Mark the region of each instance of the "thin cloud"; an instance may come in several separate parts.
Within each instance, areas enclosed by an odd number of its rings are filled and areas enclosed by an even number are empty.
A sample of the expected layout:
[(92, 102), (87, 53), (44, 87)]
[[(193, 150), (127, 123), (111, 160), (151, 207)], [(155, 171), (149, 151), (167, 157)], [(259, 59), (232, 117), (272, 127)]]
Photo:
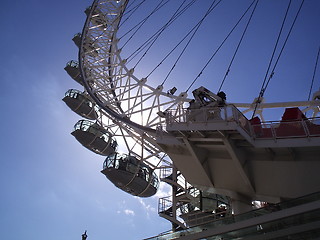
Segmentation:
[(129, 209), (125, 209), (123, 212), (127, 215), (135, 216), (135, 212), (134, 211)]
[(139, 198), (136, 199), (138, 199), (140, 203), (147, 212), (157, 212), (157, 209), (153, 207), (149, 204), (146, 203), (143, 199)]
[(172, 189), (168, 184), (164, 183), (161, 182), (159, 186), (159, 189), (158, 189), (156, 194), (152, 197), (159, 199), (157, 198), (167, 197), (172, 195)]

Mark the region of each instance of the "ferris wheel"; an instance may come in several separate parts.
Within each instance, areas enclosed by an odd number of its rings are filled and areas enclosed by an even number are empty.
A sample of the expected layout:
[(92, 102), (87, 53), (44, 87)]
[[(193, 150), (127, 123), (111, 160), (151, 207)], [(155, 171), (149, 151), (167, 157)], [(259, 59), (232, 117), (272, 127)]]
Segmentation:
[[(320, 153), (320, 91), (314, 91), (314, 80), (317, 75), (317, 65), (320, 53), (319, 48), (308, 99), (304, 100), (267, 103), (264, 97), (286, 46), (290, 39), (304, 1), (287, 6), (282, 2), (276, 2), (282, 9), (283, 19), (278, 18), (277, 23), (282, 22), (281, 28), (273, 32), (275, 40), (270, 48), (272, 55), (260, 91), (246, 103), (227, 102), (225, 90), (231, 75), (241, 78), (246, 78), (235, 64), (236, 60), (248, 62), (239, 56), (242, 48), (251, 48), (257, 36), (253, 34), (254, 41), (245, 43), (257, 9), (260, 5), (259, 0), (249, 0), (241, 4), (235, 0), (229, 9), (230, 1), (170, 0), (149, 1), (145, 0), (95, 0), (85, 11), (86, 19), (82, 32), (75, 34), (72, 40), (79, 49), (78, 59), (67, 62), (65, 70), (84, 90), (69, 89), (62, 100), (75, 112), (83, 118), (76, 123), (72, 135), (85, 147), (94, 153), (105, 157), (102, 172), (116, 187), (134, 196), (149, 197), (157, 193), (160, 181), (172, 186), (172, 196), (159, 198), (159, 215), (172, 222), (172, 230), (177, 231), (211, 221), (252, 210), (252, 201), (277, 203), (283, 199), (297, 198), (320, 190), (318, 171), (320, 164), (317, 157)], [(265, 112), (279, 107), (283, 114), (281, 120), (266, 121)], [(219, 16), (231, 13), (223, 31), (218, 25), (210, 26), (218, 20), (212, 17)], [(202, 82), (203, 75), (207, 78), (214, 78), (217, 91), (213, 93), (211, 82)], [(243, 93), (243, 83), (238, 83), (232, 94)], [(250, 68), (249, 77), (253, 79), (262, 76)], [(218, 56), (226, 60), (216, 63), (212, 68), (212, 61)], [(260, 58), (264, 51), (261, 47), (256, 57)], [(268, 7), (271, 1), (265, 1), (263, 7)], [(217, 84), (218, 77), (222, 83)], [(257, 84), (251, 81), (250, 86)], [(292, 84), (288, 81), (285, 86)]]
[[(301, 116), (308, 111), (312, 111), (312, 116), (316, 117), (319, 111), (320, 92), (315, 92), (312, 99), (307, 101), (276, 103), (264, 103), (263, 95), (274, 71), (272, 70), (259, 95), (252, 103), (226, 103), (225, 96), (220, 87), (216, 94), (203, 87), (193, 89), (192, 94), (188, 94), (207, 66), (239, 24), (246, 17), (248, 27), (258, 1), (252, 1), (244, 10), (243, 14), (221, 43), (191, 83), (182, 83), (190, 86), (184, 91), (179, 92), (173, 83), (169, 88), (166, 81), (179, 61), (203, 22), (219, 5), (222, 1), (211, 1), (203, 15), (177, 42), (162, 58), (155, 58), (159, 63), (152, 67), (149, 74), (141, 73), (140, 68), (149, 67), (148, 61), (144, 67), (141, 62), (171, 25), (190, 9), (198, 0), (182, 1), (175, 1), (176, 8), (171, 15), (163, 13), (162, 18), (166, 20), (151, 32), (144, 32), (143, 27), (148, 24), (148, 21), (170, 1), (157, 1), (142, 18), (139, 14), (140, 9), (146, 1), (112, 0), (96, 0), (85, 12), (87, 16), (82, 32), (75, 35), (73, 40), (79, 48), (79, 61), (69, 61), (65, 69), (71, 77), (84, 87), (84, 91), (72, 89), (67, 91), (64, 100), (71, 109), (86, 119), (76, 123), (73, 135), (84, 146), (96, 153), (106, 157), (102, 171), (116, 186), (133, 195), (147, 197), (155, 194), (159, 185), (158, 170), (166, 166), (173, 167), (171, 157), (181, 153), (181, 149), (172, 147), (163, 140), (178, 146), (182, 141), (193, 158), (198, 160), (197, 151), (192, 152), (194, 146), (189, 143), (189, 137), (196, 139), (191, 141), (205, 142), (210, 137), (203, 132), (208, 128), (205, 123), (217, 117), (228, 122), (235, 119), (245, 132), (253, 132), (253, 138), (271, 139), (275, 133), (273, 126), (268, 128), (265, 134), (255, 132), (256, 127), (243, 115), (253, 111), (252, 118), (259, 116), (259, 120), (255, 119), (253, 124), (264, 122), (263, 110), (268, 108), (287, 107), (303, 107)], [(181, 50), (175, 61), (171, 61), (171, 68), (165, 77), (158, 77), (156, 71), (178, 47)], [(206, 186), (209, 180), (195, 180), (187, 166), (177, 160), (178, 168), (199, 186)], [(201, 128), (193, 130), (187, 128), (196, 122), (202, 122)], [(241, 178), (246, 178), (246, 174), (238, 162)], [(234, 147), (226, 140), (222, 140), (229, 150)], [(135, 35), (142, 35), (143, 42), (136, 42)], [(215, 110), (202, 110), (219, 107), (219, 112)], [(216, 136), (209, 143), (219, 141)], [(244, 184), (250, 185), (249, 180), (245, 179)], [(167, 148), (172, 153), (169, 159)], [(157, 44), (158, 51), (163, 45)], [(177, 123), (187, 124), (176, 127)], [(153, 24), (158, 23), (159, 15)], [(230, 69), (231, 63), (225, 76), (227, 76)], [(247, 28), (243, 28), (243, 37)]]
[[(113, 182), (119, 187), (132, 194), (144, 197), (155, 194), (158, 186), (158, 178), (154, 171), (162, 164), (170, 165), (165, 153), (157, 146), (155, 139), (157, 129), (166, 122), (162, 116), (164, 110), (177, 107), (182, 107), (188, 100), (185, 92), (175, 96), (175, 88), (165, 92), (162, 85), (155, 87), (148, 84), (148, 79), (135, 77), (134, 68), (128, 69), (126, 59), (121, 58), (121, 49), (118, 45), (119, 40), (117, 36), (125, 10), (129, 1), (94, 1), (91, 7), (86, 9), (87, 19), (82, 32), (75, 35), (73, 41), (79, 48), (79, 61), (69, 61), (65, 69), (71, 77), (86, 88), (84, 92), (73, 89), (68, 90), (65, 95), (64, 100), (70, 108), (83, 117), (95, 121), (81, 120), (75, 125), (74, 135), (80, 143), (95, 153), (108, 157), (104, 165), (104, 169), (121, 168), (121, 164), (125, 164), (127, 168), (133, 165), (130, 175), (126, 173), (119, 178), (119, 173), (107, 173), (107, 170), (101, 171)], [(123, 153), (117, 152), (118, 147)], [(142, 176), (142, 180), (138, 178)]]

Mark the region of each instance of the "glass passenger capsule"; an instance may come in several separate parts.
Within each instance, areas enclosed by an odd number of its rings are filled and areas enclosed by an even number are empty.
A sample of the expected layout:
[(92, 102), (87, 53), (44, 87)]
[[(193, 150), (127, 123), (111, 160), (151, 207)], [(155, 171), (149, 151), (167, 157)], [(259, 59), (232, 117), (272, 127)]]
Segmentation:
[(108, 156), (105, 161), (103, 165), (103, 170), (101, 171), (115, 186), (128, 193), (135, 196), (144, 197), (150, 197), (156, 193), (159, 185), (159, 181), (157, 176), (153, 170), (147, 165), (133, 156), (132, 156), (115, 152)]
[[(98, 47), (93, 40), (87, 37), (84, 41), (83, 44), (83, 46), (84, 52), (88, 53), (90, 56), (94, 57), (98, 55), (100, 53), (97, 50)], [(78, 48), (80, 48), (82, 39), (82, 34), (80, 33), (78, 33), (74, 35), (73, 39), (72, 39), (75, 44)]]
[(117, 142), (113, 139), (113, 135), (108, 131), (99, 125), (93, 122), (86, 120), (80, 120), (74, 125), (74, 130), (71, 134), (85, 147), (90, 150), (100, 155), (107, 156), (115, 152), (117, 146)]
[(73, 38), (72, 39), (72, 40), (78, 48), (80, 48), (81, 42), (81, 33), (76, 33), (78, 34), (75, 34)]
[(86, 118), (89, 119), (94, 120), (97, 118), (97, 114), (95, 105), (93, 103), (89, 98), (89, 97), (80, 91), (75, 89), (70, 89), (65, 93), (65, 97), (62, 99), (69, 107), (72, 110), (81, 116)]
[(73, 60), (72, 60), (70, 61), (69, 61), (64, 69), (68, 73), (70, 77), (80, 84), (83, 85), (83, 77), (81, 75), (78, 62)]

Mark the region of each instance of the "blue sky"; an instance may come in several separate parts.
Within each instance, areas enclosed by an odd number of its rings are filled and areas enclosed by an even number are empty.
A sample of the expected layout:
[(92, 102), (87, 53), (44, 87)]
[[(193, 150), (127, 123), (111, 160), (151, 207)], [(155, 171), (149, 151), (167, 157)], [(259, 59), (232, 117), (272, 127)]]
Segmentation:
[(0, 96), (2, 130), (0, 140), (1, 157), (0, 180), (1, 184), (0, 215), (1, 234), (4, 239), (63, 240), (80, 239), (84, 230), (88, 230), (88, 240), (117, 239), (140, 239), (155, 235), (170, 228), (170, 224), (157, 215), (157, 199), (153, 198), (142, 201), (118, 189), (100, 173), (104, 158), (94, 154), (81, 146), (70, 133), (73, 129), (73, 125), (81, 118), (71, 111), (61, 99), (69, 88), (80, 88), (64, 71), (65, 63), (72, 59), (77, 59), (77, 49), (71, 39), (75, 33), (81, 31), (85, 18), (84, 9), (92, 3), (89, 1), (61, 1), (47, 2), (34, 0), (30, 1), (15, 0), (17, 1), (3, 1), (0, 9), (1, 45), (0, 76), (3, 90)]
[[(222, 90), (226, 92), (228, 102), (252, 102), (254, 98), (258, 96), (285, 12), (289, 1), (279, 1), (273, 0), (269, 1), (261, 0), (257, 8)], [(306, 0), (281, 57), (265, 95), (267, 101), (295, 101), (307, 99), (319, 44), (319, 33), (318, 29), (320, 6), (319, 0)], [(206, 22), (202, 24), (183, 57), (178, 63), (165, 84), (165, 88), (169, 89), (173, 86), (177, 86), (179, 92), (185, 91), (187, 87), (194, 80), (208, 60), (243, 13), (252, 2), (251, 0), (229, 0), (221, 2), (215, 10), (207, 17)], [(191, 89), (204, 85), (213, 92), (217, 92), (247, 21), (249, 14), (246, 16), (207, 67)], [(199, 16), (203, 15), (212, 1), (202, 1), (201, 4), (197, 4), (178, 20), (176, 25), (170, 26), (168, 30), (170, 39), (160, 37), (158, 44), (160, 49), (167, 48), (171, 50), (186, 32), (199, 21)], [(141, 77), (148, 74), (154, 66), (154, 61), (158, 64), (167, 52), (165, 51), (159, 52), (155, 47), (150, 55), (143, 60), (135, 71), (137, 74), (141, 73)], [(297, 11), (302, 1), (296, 0), (292, 3), (275, 56), (277, 57)], [(150, 76), (151, 81), (158, 78), (162, 79), (168, 72), (177, 55), (181, 52), (178, 51)], [(154, 26), (164, 24), (165, 20), (159, 20), (169, 18), (176, 8), (171, 6), (179, 5), (180, 1), (171, 1), (166, 11), (160, 11), (155, 16)], [(289, 88), (293, 88), (291, 94), (284, 94), (283, 89)], [(319, 89), (319, 81), (313, 85), (313, 90)], [(143, 29), (143, 35), (148, 36), (148, 32)], [(123, 52), (127, 51), (129, 47), (124, 47)], [(190, 91), (188, 96), (193, 96)], [(184, 47), (183, 43), (180, 50)]]
[[(63, 240), (79, 239), (84, 230), (88, 230), (88, 240), (119, 239), (141, 239), (155, 235), (170, 228), (170, 223), (157, 215), (157, 198), (141, 199), (133, 197), (116, 188), (101, 173), (103, 158), (90, 152), (79, 144), (70, 133), (74, 124), (80, 117), (73, 113), (61, 100), (68, 88), (80, 88), (65, 72), (63, 68), (68, 60), (77, 59), (77, 49), (71, 40), (74, 34), (81, 31), (85, 18), (84, 9), (92, 3), (88, 0), (49, 1), (31, 0), (3, 0), (0, 9), (0, 26), (2, 31), (0, 41), (0, 74), (2, 91), (0, 96), (1, 122), (0, 148), (1, 152), (0, 185), (1, 189), (0, 208), (0, 220), (2, 239)], [(310, 84), (317, 51), (320, 44), (319, 25), (320, 2), (316, 0), (306, 0), (302, 14), (307, 19), (303, 22), (298, 22), (293, 41), (288, 43), (288, 48), (295, 54), (286, 53), (279, 65), (279, 72), (266, 93), (268, 101), (306, 100)], [(225, 86), (229, 101), (250, 102), (257, 96), (267, 67), (268, 59), (272, 51), (272, 44), (266, 45), (274, 27), (264, 28), (255, 27), (250, 33), (254, 40), (244, 44), (250, 51), (242, 50), (237, 63), (247, 62), (247, 65), (236, 65), (234, 74)], [(203, 84), (215, 92), (223, 72), (226, 68), (225, 61), (215, 63), (204, 75), (195, 87)], [(267, 4), (259, 10), (264, 16), (259, 19), (262, 23), (281, 19), (281, 11)], [(215, 31), (198, 43), (198, 48), (207, 50), (207, 46), (214, 40), (219, 28), (222, 32), (226, 23), (217, 22)], [(187, 77), (191, 82), (196, 75), (186, 74), (178, 80), (170, 80), (182, 88)], [(243, 0), (232, 3), (247, 6), (250, 1)], [(318, 89), (320, 85), (319, 72), (313, 89)], [(237, 6), (226, 13), (233, 14)], [(203, 55), (202, 63), (209, 57)], [(293, 87), (292, 93), (287, 91)], [(215, 68), (221, 72), (215, 73)]]

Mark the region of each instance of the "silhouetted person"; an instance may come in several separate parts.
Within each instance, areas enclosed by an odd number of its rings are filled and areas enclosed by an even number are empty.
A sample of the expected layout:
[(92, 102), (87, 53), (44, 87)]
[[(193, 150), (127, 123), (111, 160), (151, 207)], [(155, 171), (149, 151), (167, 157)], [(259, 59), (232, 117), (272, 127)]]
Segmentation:
[(222, 91), (221, 91), (217, 93), (217, 97), (218, 96), (223, 100), (218, 102), (220, 103), (217, 105), (222, 106), (226, 105), (225, 104), (226, 98), (226, 94)]
[(86, 240), (87, 239), (87, 235), (86, 232), (88, 231), (85, 231), (83, 235), (82, 233), (82, 240)]

